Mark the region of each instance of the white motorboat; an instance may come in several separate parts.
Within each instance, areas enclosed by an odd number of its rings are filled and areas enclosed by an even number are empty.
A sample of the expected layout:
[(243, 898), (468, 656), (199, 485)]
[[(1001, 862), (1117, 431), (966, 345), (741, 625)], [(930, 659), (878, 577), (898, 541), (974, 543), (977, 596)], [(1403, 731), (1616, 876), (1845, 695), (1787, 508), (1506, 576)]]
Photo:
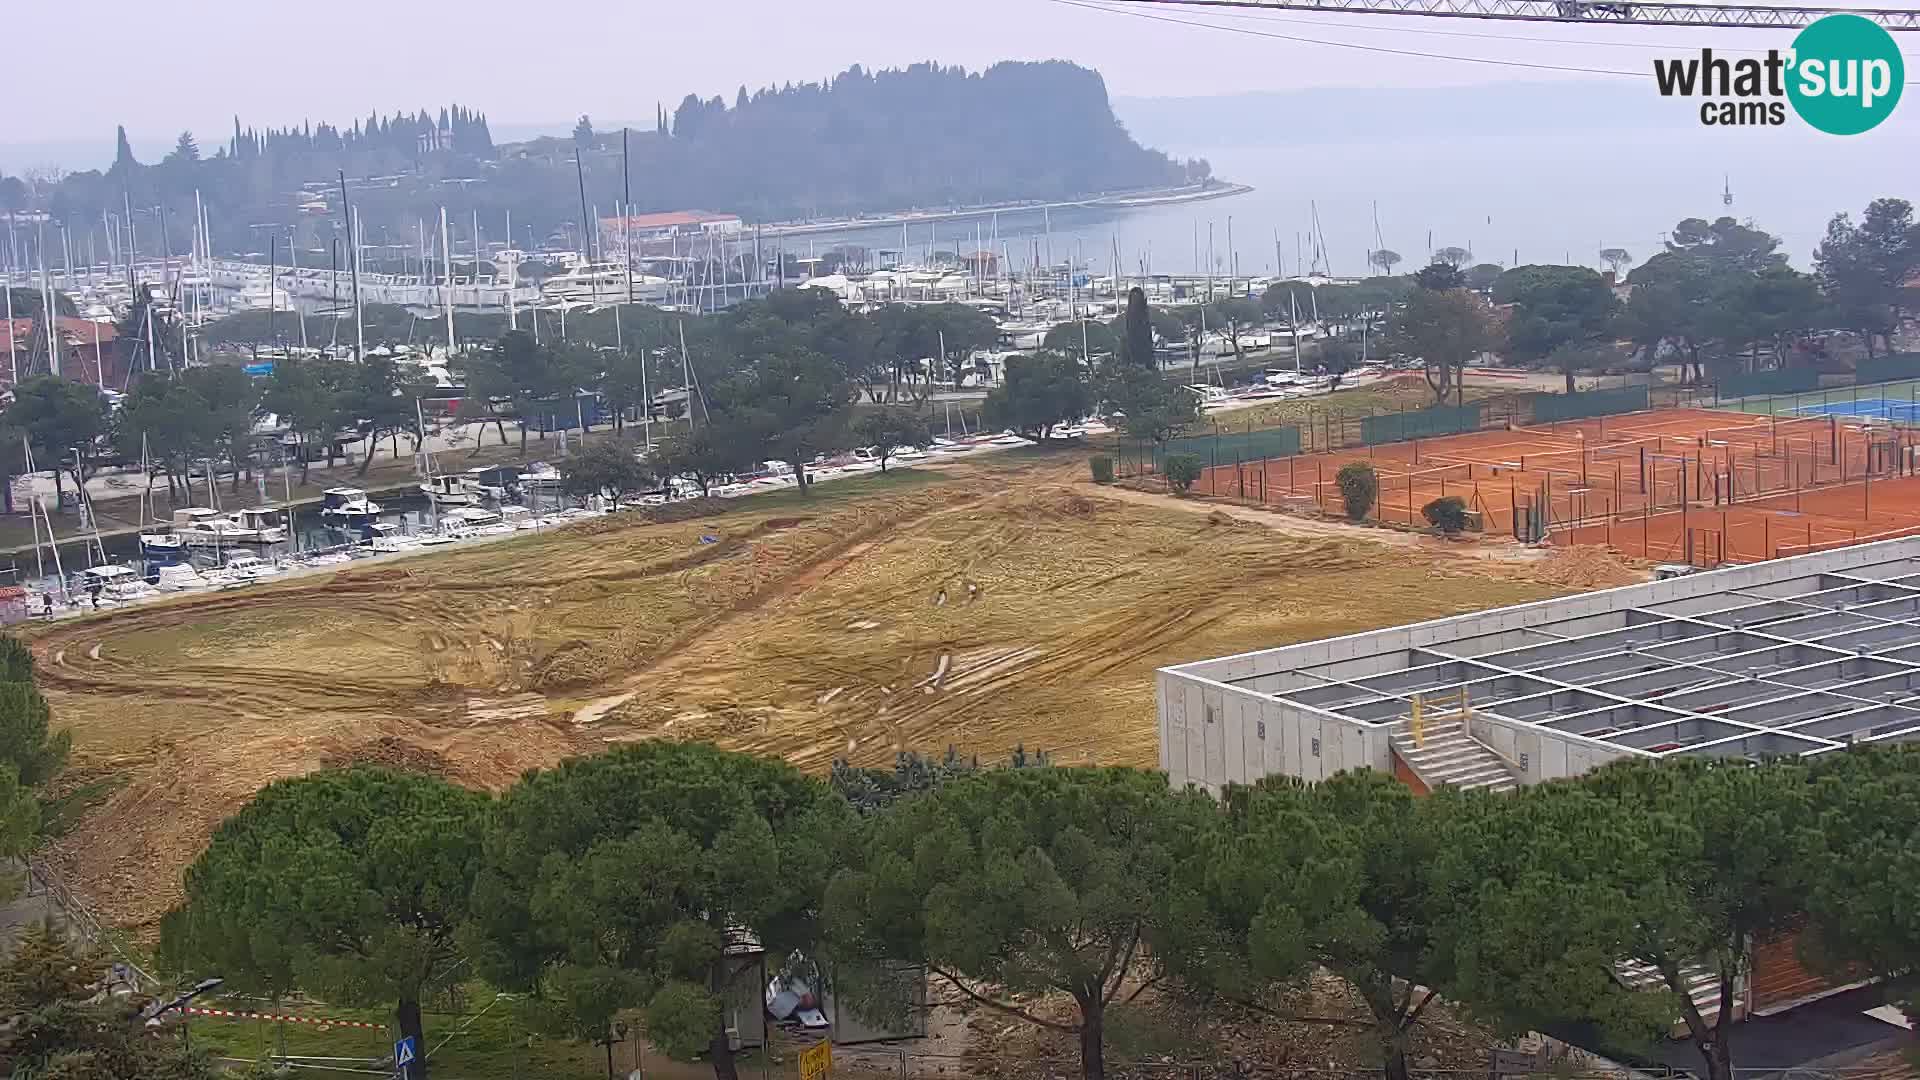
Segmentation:
[(378, 516), (382, 507), (370, 500), (363, 489), (342, 487), (327, 489), (323, 494), (322, 517), (343, 524), (355, 524), (367, 522)]
[(480, 495), (469, 486), (468, 479), (462, 475), (436, 475), (419, 485), (420, 489), (434, 505), (445, 507), (450, 506), (459, 507), (476, 505), (480, 500)]
[(177, 530), (172, 523), (160, 522), (140, 533), (139, 542), (142, 553), (149, 557), (167, 557), (180, 555), (187, 547), (187, 538)]
[(467, 489), (485, 498), (498, 501), (508, 499), (518, 485), (520, 474), (518, 469), (511, 466), (480, 466), (467, 469), (463, 475)]
[(380, 522), (369, 526), (369, 536), (361, 550), (376, 553), (391, 553), (412, 550), (419, 546), (414, 538), (404, 534), (398, 524), (390, 522)]
[[(482, 535), (502, 530), (503, 519), (500, 513), (477, 506), (455, 508), (441, 516), (440, 529), (442, 534), (459, 538), (476, 535)], [(512, 531), (512, 526), (504, 526), (504, 531)]]
[(282, 567), (257, 555), (241, 553), (229, 557), (224, 566), (208, 572), (204, 577), (209, 584), (223, 588), (251, 584), (282, 572)]
[(82, 570), (80, 575), (83, 588), (89, 593), (98, 592), (100, 599), (123, 603), (147, 598), (156, 594), (157, 590), (146, 582), (132, 567), (121, 564), (107, 564)]
[(209, 583), (194, 567), (186, 563), (176, 563), (157, 567), (157, 588), (163, 592), (178, 592), (208, 587)]
[(195, 507), (175, 511), (174, 527), (185, 539), (186, 546), (211, 547), (239, 544), (274, 544), (286, 541), (289, 535), (284, 510), (272, 507), (246, 508), (226, 514), (211, 509)]
[(561, 474), (555, 467), (545, 462), (532, 462), (519, 474), (518, 483), (523, 490), (534, 490), (549, 491), (558, 490), (562, 482)]
[(498, 517), (502, 523), (516, 530), (528, 530), (535, 529), (546, 523), (530, 508), (519, 505), (508, 505), (500, 508)]

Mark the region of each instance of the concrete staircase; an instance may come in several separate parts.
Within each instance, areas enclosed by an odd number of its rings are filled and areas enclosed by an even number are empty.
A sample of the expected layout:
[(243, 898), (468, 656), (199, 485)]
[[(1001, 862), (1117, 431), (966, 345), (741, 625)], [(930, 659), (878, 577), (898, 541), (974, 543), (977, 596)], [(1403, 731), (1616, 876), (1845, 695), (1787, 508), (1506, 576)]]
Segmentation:
[[(1679, 970), (1687, 995), (1708, 1024), (1714, 1021), (1719, 1011), (1720, 982), (1715, 974), (1697, 964), (1686, 964)], [(1613, 965), (1615, 977), (1625, 987), (1636, 990), (1667, 990), (1665, 980), (1655, 967), (1635, 960), (1622, 960)], [(1731, 1020), (1744, 1020), (1747, 1012), (1745, 994), (1736, 992)], [(1686, 1038), (1690, 1034), (1683, 1015), (1675, 1020), (1671, 1033), (1674, 1038)]]
[(1431, 790), (1447, 787), (1493, 791), (1512, 791), (1519, 786), (1510, 767), (1498, 754), (1468, 734), (1462, 721), (1454, 719), (1438, 723), (1428, 722), (1421, 739), (1417, 743), (1412, 733), (1411, 720), (1401, 720), (1391, 731), (1392, 751), (1399, 761)]

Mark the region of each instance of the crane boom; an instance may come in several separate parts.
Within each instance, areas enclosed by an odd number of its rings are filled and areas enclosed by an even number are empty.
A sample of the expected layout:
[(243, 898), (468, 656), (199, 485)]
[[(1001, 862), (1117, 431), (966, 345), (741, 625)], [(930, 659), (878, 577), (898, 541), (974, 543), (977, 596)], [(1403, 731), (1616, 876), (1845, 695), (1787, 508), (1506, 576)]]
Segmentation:
[(1638, 0), (1101, 0), (1109, 4), (1240, 8), (1320, 12), (1340, 14), (1389, 14), (1513, 21), (1642, 25), (1762, 28), (1799, 28), (1830, 14), (1845, 13), (1864, 17), (1891, 31), (1920, 31), (1920, 9), (1873, 9), (1689, 3), (1649, 3)]

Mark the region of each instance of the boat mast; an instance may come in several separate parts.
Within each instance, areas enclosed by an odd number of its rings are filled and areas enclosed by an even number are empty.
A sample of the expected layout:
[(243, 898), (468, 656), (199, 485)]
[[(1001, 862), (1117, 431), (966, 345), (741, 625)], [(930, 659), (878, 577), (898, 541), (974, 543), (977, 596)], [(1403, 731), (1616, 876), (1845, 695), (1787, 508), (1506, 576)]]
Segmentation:
[(149, 371), (157, 370), (157, 352), (153, 328), (153, 316), (150, 298), (144, 308), (145, 314), (144, 329), (149, 356)]
[(443, 262), (443, 276), (442, 291), (446, 320), (448, 357), (450, 362), (454, 353), (455, 343), (452, 286), (452, 272), (449, 229), (445, 205), (440, 208), (440, 225)]
[[(303, 350), (308, 348), (307, 333), (304, 318), (304, 310), (292, 303), (290, 290), (290, 305), (297, 316), (300, 335), (300, 343)], [(294, 241), (294, 235), (290, 231), (289, 244), (289, 250), (290, 268), (297, 283), (298, 277), (297, 246)]]
[(508, 278), (506, 303), (510, 330), (517, 330), (517, 310), (515, 293), (517, 286), (517, 266), (518, 258), (514, 255), (513, 240), (511, 225), (511, 210), (505, 210), (506, 218), (507, 248), (502, 252), (508, 263), (507, 274)]
[[(5, 301), (9, 350), (8, 363), (10, 386), (17, 387), (19, 383), (19, 374), (17, 355), (16, 325), (13, 298), (12, 276), (13, 268), (10, 257), (5, 288)], [(10, 210), (9, 215), (9, 230), (11, 239), (12, 214)]]
[(342, 202), (343, 221), (346, 226), (350, 248), (349, 264), (352, 295), (355, 312), (356, 346), (355, 361), (363, 359), (365, 353), (363, 320), (359, 282), (359, 241), (356, 219), (349, 200), (343, 168), (338, 173)]
[(1291, 288), (1289, 292), (1290, 313), (1289, 324), (1292, 333), (1296, 375), (1301, 371), (1301, 358), (1299, 338), (1297, 326), (1298, 318), (1297, 299), (1294, 292)]
[(269, 302), (267, 328), (267, 338), (273, 340), (273, 327), (276, 310), (277, 276), (277, 264), (276, 259), (277, 235), (270, 231), (269, 238)]
[(137, 232), (132, 215), (129, 193), (123, 188), (123, 215), (126, 222), (128, 246), (127, 277), (129, 292), (133, 291), (137, 286)]
[(683, 364), (683, 394), (685, 395), (684, 406), (689, 423), (689, 431), (693, 429), (692, 391), (690, 361), (684, 330), (684, 320), (680, 320), (678, 328)]
[(57, 334), (56, 309), (46, 261), (44, 223), (39, 226), (36, 255), (40, 264), (42, 288), (41, 326), (46, 336), (50, 375), (60, 374), (56, 353), (55, 338)]
[(34, 501), (47, 527), (48, 545), (51, 550), (56, 567), (56, 575), (59, 581), (63, 604), (71, 605), (71, 595), (66, 582), (55, 535), (42, 497), (36, 495)]

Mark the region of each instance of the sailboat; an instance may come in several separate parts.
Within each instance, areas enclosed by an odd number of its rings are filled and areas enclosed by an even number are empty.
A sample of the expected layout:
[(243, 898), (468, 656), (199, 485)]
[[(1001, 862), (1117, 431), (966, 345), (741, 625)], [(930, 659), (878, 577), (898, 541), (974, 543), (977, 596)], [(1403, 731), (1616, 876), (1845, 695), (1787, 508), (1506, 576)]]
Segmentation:
[[(142, 554), (147, 558), (171, 560), (179, 557), (187, 550), (186, 538), (174, 528), (173, 523), (156, 520), (151, 511), (150, 486), (141, 493), (140, 521), (152, 523), (142, 528), (139, 537), (139, 543)], [(146, 436), (142, 435), (142, 473), (151, 478), (151, 465)]]

